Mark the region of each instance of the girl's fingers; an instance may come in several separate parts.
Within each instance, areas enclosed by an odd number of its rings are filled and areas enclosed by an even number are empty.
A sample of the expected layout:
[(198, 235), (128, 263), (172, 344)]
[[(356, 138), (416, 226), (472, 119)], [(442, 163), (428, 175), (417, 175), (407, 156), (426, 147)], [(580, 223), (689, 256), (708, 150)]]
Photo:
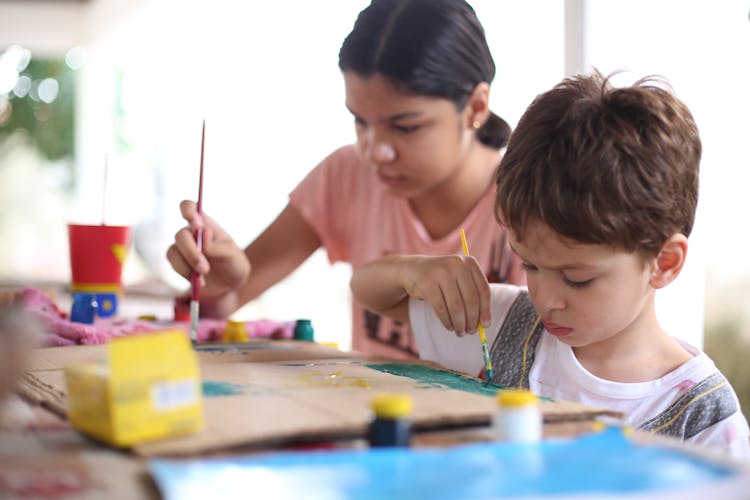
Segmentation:
[(197, 212), (197, 206), (193, 201), (189, 200), (182, 200), (179, 206), (182, 216), (186, 221), (190, 222), (195, 216)]
[(172, 244), (167, 251), (167, 258), (170, 264), (175, 271), (180, 275), (188, 279), (191, 277), (192, 270), (180, 253), (175, 244)]
[(187, 228), (183, 228), (175, 234), (175, 242), (173, 245), (192, 272), (193, 270), (199, 273), (204, 274), (209, 271), (209, 265), (205, 257), (198, 249), (192, 232)]
[(198, 213), (196, 204), (190, 200), (183, 200), (180, 204), (180, 209), (182, 216), (188, 223), (189, 228), (193, 231), (204, 228), (207, 224), (208, 217), (201, 213)]

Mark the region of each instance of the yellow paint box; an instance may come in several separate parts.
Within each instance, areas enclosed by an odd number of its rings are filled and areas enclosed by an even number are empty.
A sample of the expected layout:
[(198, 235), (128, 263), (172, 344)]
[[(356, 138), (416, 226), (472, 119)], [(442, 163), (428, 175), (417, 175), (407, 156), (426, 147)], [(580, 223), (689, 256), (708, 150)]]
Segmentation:
[(64, 368), (68, 399), (68, 418), (75, 429), (118, 447), (126, 447), (152, 440), (194, 433), (201, 430), (204, 424), (201, 383), (197, 358), (186, 333), (181, 330), (167, 330), (111, 340), (107, 346), (107, 361), (101, 364), (74, 364)]

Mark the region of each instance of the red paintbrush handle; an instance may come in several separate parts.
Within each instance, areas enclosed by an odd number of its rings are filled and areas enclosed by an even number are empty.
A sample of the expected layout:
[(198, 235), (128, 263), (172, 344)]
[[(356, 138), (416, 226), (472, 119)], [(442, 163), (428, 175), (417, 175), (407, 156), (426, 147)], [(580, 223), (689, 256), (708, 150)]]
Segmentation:
[[(200, 297), (201, 281), (200, 279), (201, 275), (193, 270), (191, 277), (191, 283), (192, 293), (191, 300), (198, 301)], [(198, 229), (195, 234), (195, 238), (197, 246), (199, 252), (202, 252), (203, 242), (203, 229)]]
[[(202, 126), (201, 147), (200, 169), (199, 178), (199, 185), (197, 207), (196, 206), (198, 214), (202, 216), (203, 171), (204, 165), (205, 135), (205, 119)], [(199, 301), (200, 291), (200, 275), (194, 271), (191, 276), (192, 298), (191, 296), (192, 301)], [(203, 229), (199, 228), (195, 234), (195, 239), (198, 251), (202, 253), (203, 241)]]

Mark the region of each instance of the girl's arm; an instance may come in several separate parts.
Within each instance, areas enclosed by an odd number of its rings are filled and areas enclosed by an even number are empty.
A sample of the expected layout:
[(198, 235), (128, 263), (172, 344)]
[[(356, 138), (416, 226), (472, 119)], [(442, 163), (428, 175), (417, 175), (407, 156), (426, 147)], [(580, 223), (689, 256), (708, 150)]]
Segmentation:
[(429, 302), (445, 327), (459, 335), (475, 331), (479, 321), (486, 325), (491, 322), (489, 284), (479, 265), (473, 257), (454, 255), (440, 257), (395, 255), (381, 258), (361, 266), (354, 271), (350, 284), (353, 294), (364, 307), (402, 321), (408, 321), (408, 299), (411, 297)]

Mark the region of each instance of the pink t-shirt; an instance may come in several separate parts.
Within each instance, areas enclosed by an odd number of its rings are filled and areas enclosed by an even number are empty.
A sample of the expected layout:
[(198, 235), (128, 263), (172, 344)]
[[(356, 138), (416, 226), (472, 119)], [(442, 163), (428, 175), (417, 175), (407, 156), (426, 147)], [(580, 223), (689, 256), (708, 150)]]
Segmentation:
[[(290, 195), (291, 202), (315, 230), (327, 252), (330, 262), (350, 262), (354, 268), (382, 256), (393, 254), (415, 254), (442, 255), (462, 252), (458, 230), (440, 239), (432, 239), (421, 222), (412, 211), (407, 200), (393, 195), (379, 182), (366, 163), (361, 160), (354, 144), (336, 150), (309, 173)], [(488, 191), (460, 226), (465, 229), (471, 252), (486, 272), (490, 282), (526, 283), (520, 260), (510, 251), (505, 230), (498, 225), (493, 214), (494, 189)], [(408, 325), (381, 316), (366, 310), (353, 300), (353, 349), (366, 354), (405, 358), (418, 356), (417, 346)]]

